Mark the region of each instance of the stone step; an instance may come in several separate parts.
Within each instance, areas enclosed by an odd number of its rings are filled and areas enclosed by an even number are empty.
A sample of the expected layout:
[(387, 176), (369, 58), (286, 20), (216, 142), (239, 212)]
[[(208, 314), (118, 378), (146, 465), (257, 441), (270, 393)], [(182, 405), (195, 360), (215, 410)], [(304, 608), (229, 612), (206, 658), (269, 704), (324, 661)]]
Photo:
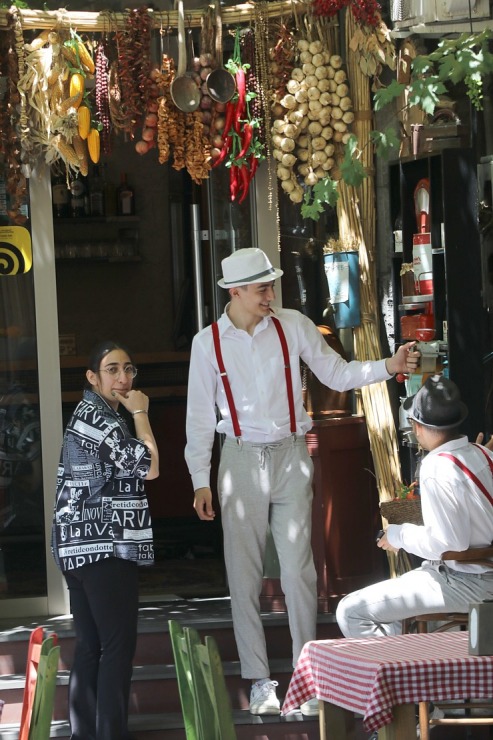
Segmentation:
[[(180, 712), (181, 707), (174, 664), (154, 665), (134, 666), (129, 708), (130, 714), (145, 714), (165, 710), (171, 712)], [(0, 695), (5, 702), (2, 718), (3, 722), (17, 722), (21, 714), (25, 680), (24, 673), (0, 676)], [(248, 708), (248, 682), (241, 678), (239, 661), (222, 662), (233, 709), (244, 710)], [(57, 678), (57, 686), (54, 713), (56, 719), (66, 719), (69, 670), (59, 670)], [(280, 697), (286, 693), (292, 671), (290, 660), (273, 659), (270, 663), (272, 680), (278, 680), (279, 686), (278, 692)]]
[[(299, 711), (286, 717), (254, 717), (247, 711), (238, 710), (233, 713), (237, 738), (241, 740), (320, 740), (319, 728), (317, 719), (303, 717)], [(183, 719), (181, 713), (170, 713), (165, 713), (134, 716), (130, 716), (129, 727), (136, 740), (184, 740)], [(53, 721), (51, 728), (50, 738), (69, 738), (71, 732), (67, 721)], [(18, 740), (19, 724), (10, 724), (1, 722), (0, 727), (0, 740)]]
[[(213, 634), (219, 646), (225, 675), (237, 726), (238, 738), (256, 739), (258, 731), (252, 732), (252, 726), (259, 725), (258, 740), (311, 740), (318, 736), (318, 722), (305, 718), (298, 712), (288, 718), (266, 717), (253, 717), (248, 713), (249, 682), (241, 678), (238, 657), (233, 633), (229, 600), (209, 600), (206, 605), (192, 601), (187, 604), (140, 608), (138, 636), (131, 691), (129, 713), (131, 728), (138, 740), (173, 740), (184, 737), (183, 721), (170, 640), (168, 633), (168, 618), (174, 618), (197, 629), (202, 636)], [(0, 619), (0, 695), (5, 702), (0, 730), (0, 740), (12, 740), (18, 736), (24, 686), (24, 677), (29, 637), (32, 629), (41, 624), (58, 635), (61, 653), (51, 737), (68, 737), (67, 705), (68, 683), (75, 638), (71, 617), (49, 620), (35, 620), (27, 627), (14, 626), (10, 628)], [(281, 699), (286, 693), (292, 672), (290, 653), (291, 641), (285, 612), (262, 614), (269, 654), (272, 678), (279, 682), (278, 694)], [(317, 627), (317, 639), (327, 639), (341, 636), (332, 614), (321, 614)], [(269, 730), (261, 729), (268, 723)]]

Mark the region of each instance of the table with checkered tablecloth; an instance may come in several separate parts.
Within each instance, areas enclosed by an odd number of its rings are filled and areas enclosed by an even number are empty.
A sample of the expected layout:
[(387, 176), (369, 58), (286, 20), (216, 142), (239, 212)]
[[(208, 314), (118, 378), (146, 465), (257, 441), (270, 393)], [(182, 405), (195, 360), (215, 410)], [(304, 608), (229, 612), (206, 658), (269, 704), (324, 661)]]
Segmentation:
[[(378, 729), (394, 721), (396, 707), (403, 705), (413, 706), (421, 701), (430, 701), (491, 698), (493, 694), (493, 656), (471, 656), (468, 651), (468, 632), (455, 632), (405, 635), (373, 638), (322, 640), (310, 642), (304, 646), (291, 680), (281, 712), (286, 714), (308, 700), (316, 697), (323, 702), (362, 715), (365, 729), (370, 732)], [(413, 728), (415, 738), (415, 722), (413, 718)]]

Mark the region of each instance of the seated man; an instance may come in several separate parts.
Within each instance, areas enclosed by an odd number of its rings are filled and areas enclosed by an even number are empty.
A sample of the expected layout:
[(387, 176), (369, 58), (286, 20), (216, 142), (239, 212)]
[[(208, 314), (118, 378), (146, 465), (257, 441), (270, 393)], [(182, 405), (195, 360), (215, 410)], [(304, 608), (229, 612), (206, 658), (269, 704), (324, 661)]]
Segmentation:
[(489, 546), (493, 539), (493, 454), (484, 447), (471, 443), (457, 430), (467, 414), (467, 408), (461, 400), (457, 386), (448, 379), (436, 375), (429, 378), (414, 397), (409, 415), (418, 443), (428, 452), (421, 465), (420, 479), (423, 525), (406, 524), (389, 526), (378, 542), (378, 547), (396, 552), (401, 548), (426, 560), (420, 566), (402, 575), (359, 590), (344, 597), (338, 605), (336, 616), (339, 627), (346, 637), (382, 636), (401, 633), (401, 620), (415, 615), (438, 612), (468, 612), (470, 603), (493, 598), (493, 570), (481, 565), (441, 560), (441, 553), (448, 550), (463, 551), (471, 547)]

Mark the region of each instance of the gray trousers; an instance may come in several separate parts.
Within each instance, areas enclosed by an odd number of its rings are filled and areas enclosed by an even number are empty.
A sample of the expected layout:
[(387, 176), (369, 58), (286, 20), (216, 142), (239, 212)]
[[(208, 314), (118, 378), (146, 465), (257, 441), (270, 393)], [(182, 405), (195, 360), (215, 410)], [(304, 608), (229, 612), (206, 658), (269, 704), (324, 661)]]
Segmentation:
[(234, 440), (227, 438), (223, 447), (219, 469), (218, 488), (224, 537), (224, 554), (231, 598), (233, 624), (243, 678), (254, 679), (270, 677), (265, 637), (260, 615), (259, 599), (262, 587), (264, 557), (269, 524), (279, 559), (282, 589), (285, 596), (290, 630), (293, 642), (293, 666), (305, 642), (315, 639), (317, 606), (316, 575), (311, 547), (311, 517), (313, 465), (303, 437), (289, 438), (270, 444), (238, 443)]
[(452, 569), (440, 561), (425, 561), (422, 566), (398, 577), (375, 584), (349, 594), (340, 601), (336, 613), (337, 622), (345, 637), (369, 637), (401, 634), (401, 620), (420, 614), (440, 612), (455, 612), (468, 613), (470, 603), (477, 602), (493, 598), (493, 571), (483, 574), (463, 573)]

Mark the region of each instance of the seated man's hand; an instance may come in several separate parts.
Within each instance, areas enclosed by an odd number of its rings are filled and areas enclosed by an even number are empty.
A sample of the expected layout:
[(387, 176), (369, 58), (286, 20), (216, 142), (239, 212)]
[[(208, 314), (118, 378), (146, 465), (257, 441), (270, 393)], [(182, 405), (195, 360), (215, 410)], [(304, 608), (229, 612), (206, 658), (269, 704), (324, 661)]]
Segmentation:
[(476, 440), (476, 444), (480, 444), (486, 447), (488, 449), (493, 451), (493, 436), (490, 437), (489, 441), (485, 444), (483, 445), (484, 435), (481, 431), (477, 436)]
[(388, 542), (387, 535), (386, 536), (385, 532), (381, 538), (377, 540), (377, 546), (384, 550), (396, 553), (400, 550), (399, 549), (394, 547)]

